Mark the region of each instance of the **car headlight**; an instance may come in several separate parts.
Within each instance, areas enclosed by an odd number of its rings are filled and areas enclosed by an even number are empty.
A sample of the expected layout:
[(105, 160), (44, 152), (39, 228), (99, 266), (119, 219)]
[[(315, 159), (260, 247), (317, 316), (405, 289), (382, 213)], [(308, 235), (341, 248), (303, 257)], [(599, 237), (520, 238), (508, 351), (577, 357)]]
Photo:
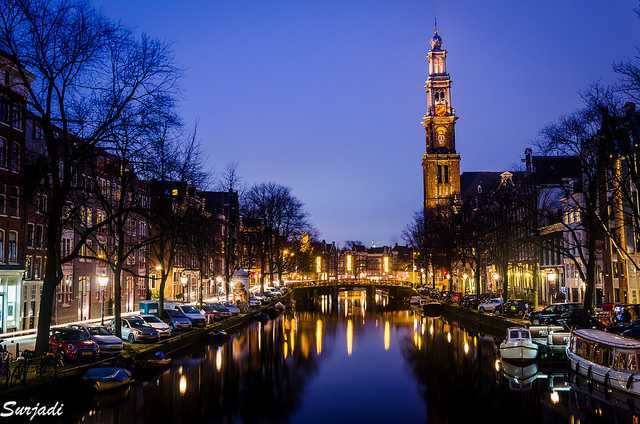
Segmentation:
[(69, 352), (73, 352), (77, 350), (77, 347), (76, 346), (72, 344), (68, 344), (66, 347), (66, 348)]

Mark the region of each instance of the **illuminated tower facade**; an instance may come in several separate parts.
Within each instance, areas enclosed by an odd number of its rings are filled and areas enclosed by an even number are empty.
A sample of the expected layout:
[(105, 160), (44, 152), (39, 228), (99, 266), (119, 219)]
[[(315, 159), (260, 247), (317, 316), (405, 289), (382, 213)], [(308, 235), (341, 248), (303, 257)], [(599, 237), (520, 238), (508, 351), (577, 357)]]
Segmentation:
[(426, 133), (426, 148), (422, 159), (424, 192), (424, 207), (431, 208), (440, 205), (445, 205), (457, 200), (460, 193), (460, 155), (456, 152), (455, 143), (455, 124), (457, 119), (452, 103), (451, 87), (452, 82), (447, 70), (447, 51), (443, 49), (442, 39), (436, 29), (430, 43), (430, 49), (427, 55), (428, 67), (428, 76), (425, 84), (427, 101), (427, 111), (423, 118), (422, 123)]

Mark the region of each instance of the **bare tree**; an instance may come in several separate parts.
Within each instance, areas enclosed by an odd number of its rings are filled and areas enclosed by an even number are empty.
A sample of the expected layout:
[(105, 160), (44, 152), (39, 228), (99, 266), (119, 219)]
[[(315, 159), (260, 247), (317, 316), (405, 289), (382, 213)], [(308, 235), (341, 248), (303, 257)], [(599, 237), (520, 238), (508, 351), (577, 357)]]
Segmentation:
[[(84, 2), (33, 0), (1, 0), (0, 5), (0, 49), (9, 54), (20, 76), (22, 89), (26, 92), (29, 111), (41, 125), (46, 152), (43, 163), (47, 176), (44, 180), (48, 194), (47, 221), (47, 258), (39, 317), (36, 351), (40, 354), (48, 349), (48, 337), (56, 288), (62, 277), (61, 239), (65, 209), (76, 178), (95, 151), (96, 147), (119, 122), (125, 110), (132, 104), (142, 105), (155, 99), (160, 92), (172, 90), (176, 76), (176, 69), (166, 46), (145, 36), (138, 38), (126, 30), (106, 20)], [(81, 238), (73, 253), (86, 241)]]
[(238, 234), (240, 225), (239, 220), (239, 211), (233, 209), (237, 206), (232, 203), (232, 197), (241, 197), (244, 190), (243, 184), (237, 169), (237, 163), (231, 163), (225, 168), (219, 180), (218, 185), (219, 190), (228, 193), (229, 197), (226, 202), (224, 214), (225, 218), (225, 224), (223, 238), (224, 272), (225, 293), (228, 300), (230, 292), (230, 283), (233, 273), (240, 267), (239, 254)]
[(282, 246), (305, 233), (313, 232), (308, 221), (308, 215), (304, 209), (303, 205), (291, 192), (289, 188), (273, 183), (262, 183), (253, 186), (245, 193), (243, 204), (244, 210), (243, 214), (246, 218), (258, 220), (261, 224), (261, 231), (259, 239), (259, 254), (261, 270), (261, 286), (263, 290), (265, 277), (268, 271), (272, 282), (274, 273), (278, 272), (278, 278), (282, 279)]

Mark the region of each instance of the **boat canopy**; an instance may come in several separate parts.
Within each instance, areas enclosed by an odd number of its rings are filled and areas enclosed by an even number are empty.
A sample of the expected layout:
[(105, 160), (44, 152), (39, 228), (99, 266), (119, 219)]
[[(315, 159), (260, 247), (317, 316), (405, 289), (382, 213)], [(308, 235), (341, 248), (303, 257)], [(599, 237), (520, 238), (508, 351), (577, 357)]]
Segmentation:
[(640, 349), (640, 341), (595, 329), (581, 329), (574, 331), (575, 336), (600, 344), (623, 349)]

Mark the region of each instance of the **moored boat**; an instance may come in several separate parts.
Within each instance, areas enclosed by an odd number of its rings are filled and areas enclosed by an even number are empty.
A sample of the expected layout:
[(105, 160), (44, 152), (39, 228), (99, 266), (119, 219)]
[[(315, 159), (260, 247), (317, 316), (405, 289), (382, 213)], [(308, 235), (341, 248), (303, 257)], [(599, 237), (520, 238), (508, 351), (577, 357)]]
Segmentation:
[(638, 396), (640, 392), (640, 379), (638, 362), (640, 351), (640, 341), (594, 329), (582, 329), (573, 331), (567, 349), (567, 356), (570, 362), (572, 371), (591, 380), (603, 385), (608, 389), (614, 389)]
[(432, 317), (436, 317), (441, 315), (443, 310), (443, 307), (441, 303), (436, 301), (431, 301), (423, 305), (423, 310), (426, 315)]
[(532, 341), (539, 345), (539, 351), (543, 352), (549, 356), (560, 357), (564, 357), (566, 352), (566, 346), (568, 345), (571, 333), (560, 326), (530, 326), (529, 329)]
[(209, 337), (212, 341), (217, 342), (221, 342), (225, 341), (230, 337), (228, 333), (227, 332), (223, 330), (219, 330), (215, 329), (216, 330), (211, 330), (208, 334)]
[(505, 361), (531, 361), (536, 359), (538, 352), (538, 345), (533, 342), (531, 338), (531, 334), (528, 329), (521, 327), (511, 327), (507, 329), (506, 338), (500, 345), (500, 352), (501, 358)]
[(164, 352), (159, 351), (155, 353), (153, 358), (138, 360), (135, 363), (136, 369), (144, 370), (147, 369), (147, 370), (167, 367), (171, 365), (172, 359), (165, 356)]
[(131, 373), (126, 369), (118, 367), (100, 367), (98, 368), (92, 368), (86, 371), (82, 378), (85, 382), (89, 383), (94, 390), (98, 392), (103, 392), (117, 389), (128, 386), (132, 383)]

